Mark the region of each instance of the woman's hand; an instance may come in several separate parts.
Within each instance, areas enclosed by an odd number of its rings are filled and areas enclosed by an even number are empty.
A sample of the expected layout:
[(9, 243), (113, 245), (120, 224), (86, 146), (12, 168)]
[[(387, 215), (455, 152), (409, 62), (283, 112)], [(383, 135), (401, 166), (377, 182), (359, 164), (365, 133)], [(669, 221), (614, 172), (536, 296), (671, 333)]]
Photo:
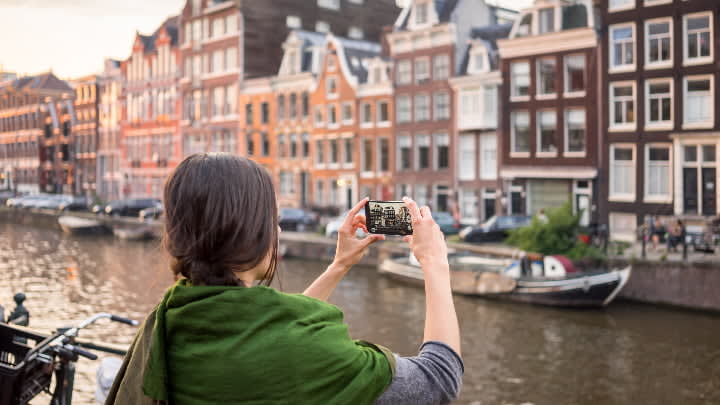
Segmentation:
[(408, 242), (413, 253), (424, 269), (428, 265), (436, 266), (439, 265), (448, 266), (447, 251), (447, 247), (444, 236), (440, 228), (434, 220), (429, 207), (425, 206), (418, 208), (416, 202), (408, 197), (404, 197), (403, 202), (407, 205), (412, 219), (413, 235), (405, 236), (403, 239)]
[(366, 205), (368, 198), (364, 198), (349, 211), (338, 231), (338, 236), (335, 259), (331, 267), (339, 267), (340, 269), (347, 270), (360, 261), (367, 251), (368, 246), (377, 241), (385, 239), (384, 235), (377, 235), (371, 234), (361, 240), (356, 237), (357, 230), (361, 229), (367, 234), (366, 221), (365, 215), (359, 213), (362, 208)]

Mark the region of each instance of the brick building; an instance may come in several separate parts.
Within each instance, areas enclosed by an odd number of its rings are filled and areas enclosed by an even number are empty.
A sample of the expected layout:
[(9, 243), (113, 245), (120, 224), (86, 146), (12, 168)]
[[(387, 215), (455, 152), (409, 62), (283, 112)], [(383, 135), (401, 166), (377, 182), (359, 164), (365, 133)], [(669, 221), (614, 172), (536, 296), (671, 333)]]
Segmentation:
[(562, 1), (558, 0), (537, 0), (532, 7), (522, 11), (513, 28), (508, 39), (498, 41), (501, 62), (502, 84), (500, 94), (503, 107), (499, 125), (501, 136), (499, 151), (500, 170), (506, 213), (533, 215), (541, 210), (561, 206), (570, 200), (574, 209), (583, 213), (581, 222), (586, 225), (597, 219), (599, 146), (598, 117), (595, 111), (600, 99), (598, 75), (599, 44), (594, 7), (591, 0)]
[(671, 0), (604, 0), (599, 3), (606, 29), (602, 33), (602, 103), (598, 105), (604, 136), (601, 172), (603, 177), (601, 213), (602, 222), (609, 224), (611, 236), (616, 239), (635, 240), (637, 227), (649, 216), (680, 216), (688, 223), (704, 223), (707, 218), (720, 214), (717, 167), (720, 160), (720, 96), (717, 90), (720, 77), (720, 2), (713, 0), (676, 1)]
[(72, 129), (72, 146), (71, 156), (75, 166), (73, 175), (74, 179), (72, 194), (77, 195), (91, 196), (96, 195), (97, 161), (99, 118), (98, 110), (99, 100), (99, 77), (92, 75), (74, 80), (70, 84), (75, 89), (74, 106), (75, 119)]
[(121, 100), (123, 84), (123, 79), (120, 61), (106, 59), (103, 73), (99, 79), (99, 109), (98, 116), (99, 132), (97, 158), (97, 193), (100, 198), (106, 201), (120, 199), (121, 193), (122, 174), (120, 170), (121, 148), (121, 133), (120, 129), (122, 113), (122, 107)]
[(151, 36), (136, 34), (132, 54), (122, 65), (125, 88), (122, 97), (125, 108), (121, 126), (121, 137), (123, 184), (122, 197), (161, 197), (163, 184), (168, 174), (180, 162), (179, 123), (180, 114), (179, 89), (179, 80), (178, 17), (170, 17)]
[(396, 195), (412, 195), (419, 204), (427, 204), (437, 211), (454, 211), (457, 215), (457, 204), (453, 203), (458, 186), (456, 174), (457, 135), (455, 129), (455, 106), (449, 79), (459, 73), (472, 29), (505, 21), (507, 11), (487, 5), (484, 1), (466, 0), (447, 1), (435, 0), (412, 0), (402, 11), (387, 39), (394, 66), (395, 100), (395, 149), (398, 157), (393, 175), (397, 185)]
[(73, 106), (72, 102), (73, 90), (66, 82), (59, 79), (51, 72), (4, 82), (0, 87), (0, 188), (13, 190), (23, 193), (51, 192), (68, 193), (72, 192), (72, 181), (73, 166), (70, 153)]

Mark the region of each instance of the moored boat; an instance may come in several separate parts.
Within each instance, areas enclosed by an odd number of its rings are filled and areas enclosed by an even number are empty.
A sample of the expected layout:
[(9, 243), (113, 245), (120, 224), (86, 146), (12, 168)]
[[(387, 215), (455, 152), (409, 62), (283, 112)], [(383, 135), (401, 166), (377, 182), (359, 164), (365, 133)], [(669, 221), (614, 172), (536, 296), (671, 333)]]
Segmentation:
[(136, 241), (153, 239), (155, 236), (152, 229), (146, 226), (139, 226), (135, 227), (117, 227), (113, 228), (113, 234), (120, 239), (127, 240), (138, 240)]
[(65, 233), (76, 235), (81, 234), (92, 234), (105, 232), (106, 228), (101, 222), (97, 220), (73, 216), (66, 215), (58, 217), (58, 224)]
[[(607, 270), (577, 271), (569, 260), (561, 256), (547, 256), (541, 260), (530, 261), (526, 259), (492, 258), (465, 255), (449, 255), (453, 292), (461, 294), (517, 301), (543, 305), (574, 307), (602, 307), (611, 303), (630, 278), (631, 268)], [(412, 256), (394, 256), (383, 261), (379, 267), (380, 273), (396, 278), (417, 283), (423, 283), (423, 272)]]

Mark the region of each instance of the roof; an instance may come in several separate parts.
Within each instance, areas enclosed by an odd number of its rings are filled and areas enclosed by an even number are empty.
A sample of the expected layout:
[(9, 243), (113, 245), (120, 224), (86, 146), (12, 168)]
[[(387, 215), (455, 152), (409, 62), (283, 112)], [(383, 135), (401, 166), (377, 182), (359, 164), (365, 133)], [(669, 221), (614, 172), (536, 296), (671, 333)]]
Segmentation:
[[(470, 33), (470, 38), (473, 40), (478, 40), (488, 49), (490, 66), (491, 70), (497, 69), (498, 62), (497, 51), (497, 40), (501, 39), (508, 38), (513, 25), (509, 23), (507, 24), (499, 24), (473, 28)], [(467, 70), (469, 62), (469, 55), (471, 46), (469, 43), (464, 52), (459, 74), (463, 75), (467, 74)]]
[(336, 37), (337, 40), (343, 45), (346, 64), (352, 75), (356, 77), (360, 83), (366, 82), (368, 75), (367, 60), (380, 56), (382, 50), (380, 44), (367, 41), (358, 40)]
[(156, 30), (152, 35), (138, 35), (141, 40), (142, 40), (145, 53), (150, 53), (156, 50), (155, 42), (159, 36), (162, 29), (165, 29), (171, 39), (171, 46), (177, 46), (179, 38), (179, 16), (172, 16), (165, 20)]
[[(453, 12), (461, 0), (433, 0), (436, 13), (437, 14), (439, 23), (449, 22)], [(407, 26), (410, 14), (410, 9), (414, 6), (415, 2), (411, 1), (403, 10), (395, 23), (396, 29), (403, 30), (407, 28)]]
[(66, 91), (71, 92), (73, 91), (69, 84), (63, 80), (60, 79), (51, 72), (33, 76), (28, 76), (17, 79), (9, 83), (7, 86), (11, 87), (18, 91), (27, 90), (36, 90), (40, 91), (44, 90), (61, 91)]

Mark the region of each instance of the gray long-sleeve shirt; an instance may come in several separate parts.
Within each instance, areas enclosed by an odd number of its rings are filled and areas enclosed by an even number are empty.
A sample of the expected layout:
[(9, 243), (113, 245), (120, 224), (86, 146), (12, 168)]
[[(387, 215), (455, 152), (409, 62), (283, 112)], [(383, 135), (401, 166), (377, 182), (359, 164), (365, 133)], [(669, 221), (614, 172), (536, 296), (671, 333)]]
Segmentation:
[(376, 400), (375, 405), (433, 405), (448, 404), (458, 397), (461, 388), (464, 371), (463, 361), (455, 351), (444, 343), (436, 341), (427, 341), (421, 347), (417, 357), (404, 357), (396, 356), (396, 372), (388, 389)]

